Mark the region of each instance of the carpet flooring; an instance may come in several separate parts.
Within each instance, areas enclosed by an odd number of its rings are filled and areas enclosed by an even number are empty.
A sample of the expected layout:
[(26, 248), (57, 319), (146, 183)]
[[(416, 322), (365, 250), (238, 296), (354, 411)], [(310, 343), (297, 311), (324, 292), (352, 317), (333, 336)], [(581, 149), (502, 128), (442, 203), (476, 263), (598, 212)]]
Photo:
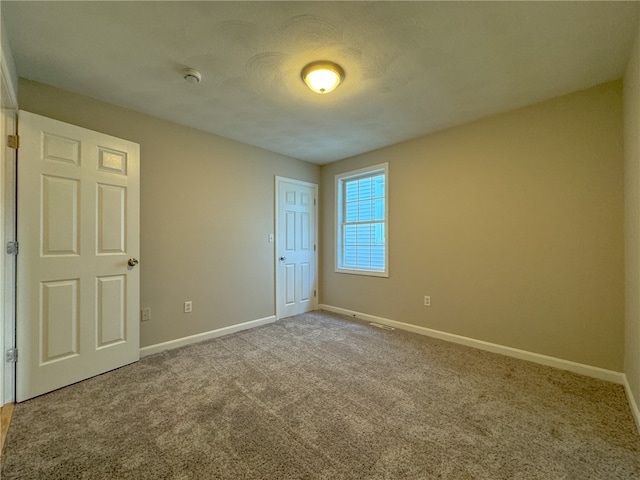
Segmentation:
[(343, 317), (323, 312), (312, 312), (213, 340), (147, 357), (140, 362), (16, 405), (2, 460), (2, 479), (249, 479), (390, 479), (640, 479), (640, 440), (622, 386), (398, 330), (386, 331)]

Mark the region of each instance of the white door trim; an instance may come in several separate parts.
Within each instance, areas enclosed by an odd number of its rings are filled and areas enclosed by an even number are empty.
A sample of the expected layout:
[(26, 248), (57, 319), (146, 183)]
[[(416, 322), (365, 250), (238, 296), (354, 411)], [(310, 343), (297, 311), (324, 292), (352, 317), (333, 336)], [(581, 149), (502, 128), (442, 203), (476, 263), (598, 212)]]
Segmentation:
[(318, 236), (318, 184), (310, 182), (279, 176), (275, 176), (275, 185), (274, 189), (275, 195), (275, 211), (274, 215), (275, 221), (274, 267), (275, 285), (275, 311), (276, 319), (281, 319), (281, 314), (279, 300), (282, 287), (279, 283), (278, 266), (279, 266), (278, 249), (278, 245), (281, 240), (278, 235), (279, 229), (279, 185), (281, 181), (308, 187), (314, 189), (314, 206), (315, 216), (314, 235), (314, 243), (316, 247), (314, 254), (315, 269), (314, 270), (314, 282), (316, 286), (316, 295), (313, 301), (314, 309), (318, 308), (318, 301), (320, 294), (318, 282), (318, 255), (319, 249)]
[(16, 185), (16, 150), (8, 148), (7, 135), (17, 134), (17, 118), (18, 102), (14, 83), (12, 79), (6, 51), (3, 47), (0, 63), (0, 94), (2, 113), (2, 125), (0, 129), (1, 138), (0, 143), (0, 204), (0, 265), (0, 302), (4, 305), (0, 309), (0, 406), (10, 403), (15, 401), (15, 363), (5, 363), (5, 351), (15, 346), (15, 257), (8, 257), (4, 251), (6, 242), (15, 240), (16, 205), (15, 191)]

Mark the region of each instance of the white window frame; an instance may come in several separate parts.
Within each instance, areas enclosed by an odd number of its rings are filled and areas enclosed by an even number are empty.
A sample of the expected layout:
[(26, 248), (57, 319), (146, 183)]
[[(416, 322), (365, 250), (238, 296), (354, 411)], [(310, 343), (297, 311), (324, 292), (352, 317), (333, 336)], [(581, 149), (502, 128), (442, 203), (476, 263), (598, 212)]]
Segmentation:
[[(388, 193), (389, 178), (388, 163), (382, 163), (376, 165), (342, 173), (335, 175), (335, 259), (334, 264), (336, 273), (341, 273), (380, 277), (389, 277), (389, 236), (388, 213), (389, 198)], [(384, 187), (384, 229), (385, 233), (384, 254), (384, 271), (377, 270), (346, 268), (342, 266), (342, 255), (343, 247), (342, 243), (343, 235), (343, 222), (345, 206), (343, 201), (344, 193), (344, 186), (347, 181), (362, 177), (375, 176), (383, 173), (385, 178)]]

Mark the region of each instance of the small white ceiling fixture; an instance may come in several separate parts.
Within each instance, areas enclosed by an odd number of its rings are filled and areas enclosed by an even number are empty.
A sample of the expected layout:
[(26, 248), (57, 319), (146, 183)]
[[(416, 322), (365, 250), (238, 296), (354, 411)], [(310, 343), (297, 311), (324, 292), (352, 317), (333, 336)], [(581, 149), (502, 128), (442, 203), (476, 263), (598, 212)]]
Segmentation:
[(301, 78), (310, 89), (315, 92), (321, 94), (325, 94), (334, 90), (345, 79), (345, 73), (341, 66), (333, 62), (327, 61), (317, 61), (309, 64), (304, 67), (301, 72)]
[(185, 80), (189, 83), (193, 84), (197, 84), (201, 82), (202, 77), (200, 73), (194, 69), (188, 68), (184, 70), (183, 71), (183, 76)]

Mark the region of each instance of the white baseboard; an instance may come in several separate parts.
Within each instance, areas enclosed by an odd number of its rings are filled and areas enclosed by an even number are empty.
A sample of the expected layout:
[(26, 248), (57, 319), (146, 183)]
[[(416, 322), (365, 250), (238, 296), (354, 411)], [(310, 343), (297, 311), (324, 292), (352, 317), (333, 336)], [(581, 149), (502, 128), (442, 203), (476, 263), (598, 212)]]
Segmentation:
[(164, 351), (207, 340), (234, 333), (240, 331), (271, 323), (276, 321), (276, 315), (267, 317), (213, 330), (190, 336), (156, 344), (140, 348), (140, 358), (155, 354)]
[(640, 410), (635, 398), (633, 394), (626, 375), (624, 375), (624, 381), (623, 383), (632, 414), (636, 423), (637, 428), (640, 434)]
[(623, 373), (561, 359), (488, 342), (441, 331), (418, 326), (363, 313), (323, 304), (319, 306), (320, 309), (353, 317), (363, 320), (382, 324), (409, 331), (423, 335), (496, 353), (545, 365), (618, 384), (624, 385), (627, 379)]

